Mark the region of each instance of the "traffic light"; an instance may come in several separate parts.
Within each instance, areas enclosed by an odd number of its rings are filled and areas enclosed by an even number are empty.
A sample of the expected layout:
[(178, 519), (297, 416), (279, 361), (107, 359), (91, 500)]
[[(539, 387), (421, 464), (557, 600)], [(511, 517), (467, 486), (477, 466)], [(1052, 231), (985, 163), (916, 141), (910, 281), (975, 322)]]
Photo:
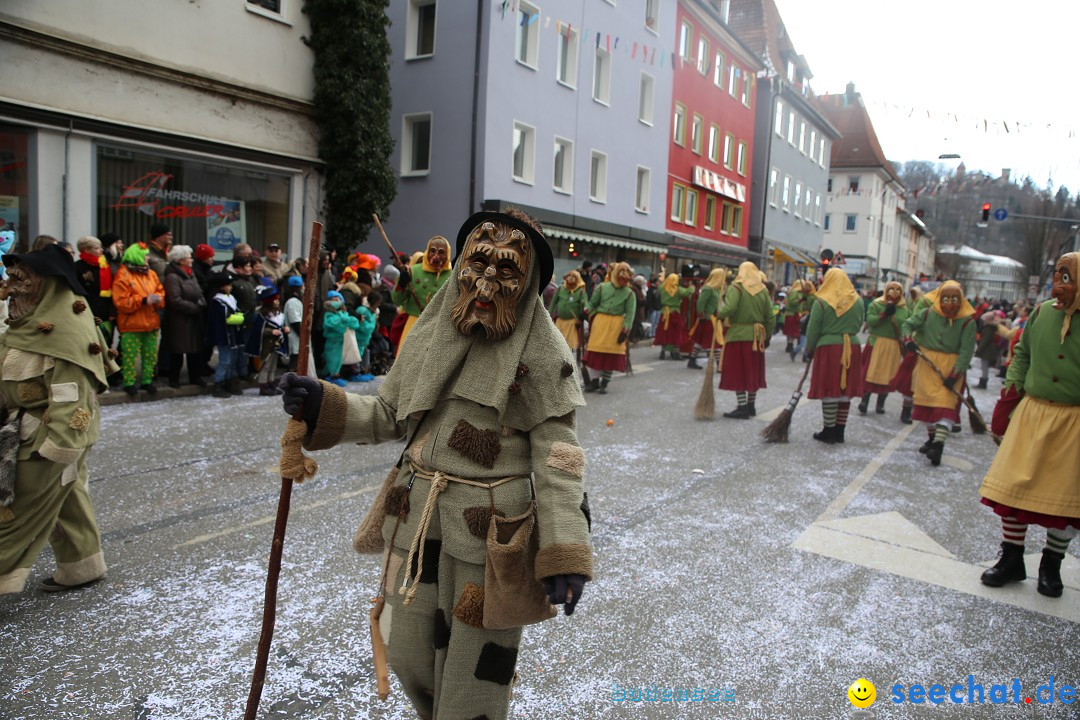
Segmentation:
[(578, 255), (577, 251), (576, 251), (574, 242), (570, 242), (568, 249), (571, 257), (575, 259)]
[(827, 271), (831, 266), (834, 255), (833, 251), (827, 248), (822, 250), (819, 256), (821, 263), (822, 271)]
[(982, 205), (982, 213), (981, 217), (983, 223), (987, 223), (989, 219), (991, 207), (991, 204), (987, 202)]

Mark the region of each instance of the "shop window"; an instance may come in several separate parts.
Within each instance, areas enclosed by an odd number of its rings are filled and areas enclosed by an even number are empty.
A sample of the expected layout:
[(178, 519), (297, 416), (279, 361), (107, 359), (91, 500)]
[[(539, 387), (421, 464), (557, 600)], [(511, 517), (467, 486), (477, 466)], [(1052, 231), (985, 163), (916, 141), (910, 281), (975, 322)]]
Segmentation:
[(27, 237), (29, 210), (29, 172), (28, 133), (18, 128), (0, 126), (0, 252), (16, 252), (28, 249), (31, 239)]
[(152, 223), (164, 223), (173, 231), (173, 244), (195, 246), (204, 242), (214, 248), (220, 259), (231, 257), (233, 249), (243, 242), (262, 252), (271, 243), (288, 246), (291, 177), (272, 173), (253, 166), (244, 167), (204, 161), (109, 145), (98, 145), (96, 153), (96, 205), (97, 233), (116, 232), (126, 244), (146, 240)]

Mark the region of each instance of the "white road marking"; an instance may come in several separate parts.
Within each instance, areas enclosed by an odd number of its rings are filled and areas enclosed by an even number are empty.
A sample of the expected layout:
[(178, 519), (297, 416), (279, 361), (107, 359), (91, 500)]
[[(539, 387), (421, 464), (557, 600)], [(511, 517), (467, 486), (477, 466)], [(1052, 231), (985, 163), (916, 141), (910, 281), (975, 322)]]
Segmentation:
[(817, 519), (816, 522), (822, 522), (838, 518), (840, 514), (890, 456), (907, 438), (916, 426), (912, 424), (906, 426), (892, 438), (871, 462), (865, 466), (859, 474), (849, 485), (825, 510)]

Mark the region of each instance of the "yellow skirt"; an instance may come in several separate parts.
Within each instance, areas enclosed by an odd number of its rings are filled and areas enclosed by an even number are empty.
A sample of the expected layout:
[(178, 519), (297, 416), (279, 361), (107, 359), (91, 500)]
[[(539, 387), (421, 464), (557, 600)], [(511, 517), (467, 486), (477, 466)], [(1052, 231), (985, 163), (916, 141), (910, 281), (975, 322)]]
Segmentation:
[(621, 343), (617, 341), (618, 335), (623, 331), (624, 317), (620, 315), (597, 314), (591, 323), (587, 347), (587, 351), (623, 355), (626, 351), (626, 342)]
[(556, 326), (565, 339), (571, 350), (577, 351), (579, 345), (579, 336), (577, 326), (577, 320), (573, 318), (559, 318), (554, 321)]
[(411, 329), (418, 319), (418, 316), (409, 315), (409, 316), (404, 325), (395, 356), (399, 355), (406, 338), (411, 330)]
[(1080, 518), (1080, 406), (1049, 402), (1029, 395), (1023, 399), (1013, 413), (1008, 429), (979, 491), (981, 496), (1011, 507), (1054, 516)]
[[(920, 357), (914, 368), (912, 380), (914, 404), (924, 407), (937, 408), (955, 408), (958, 401), (956, 395), (945, 387), (935, 371)], [(939, 369), (944, 377), (948, 377), (955, 365), (958, 354), (922, 349), (923, 354)], [(964, 381), (962, 377), (953, 388), (959, 393), (963, 393)]]
[(895, 339), (878, 337), (873, 346), (865, 380), (867, 382), (886, 386), (890, 385), (900, 367), (902, 360), (899, 342)]

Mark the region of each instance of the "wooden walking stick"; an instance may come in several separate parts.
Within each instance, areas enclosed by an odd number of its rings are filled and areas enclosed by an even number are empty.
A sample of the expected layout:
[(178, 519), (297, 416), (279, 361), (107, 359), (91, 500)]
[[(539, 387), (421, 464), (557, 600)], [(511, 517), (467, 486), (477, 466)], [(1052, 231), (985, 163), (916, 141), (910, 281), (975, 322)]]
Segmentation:
[(398, 254), (388, 238), (377, 214), (373, 213), (372, 218), (376, 225), (384, 242), (391, 253), (395, 265), (400, 265), (400, 260)]
[[(315, 461), (302, 455), (301, 446), (307, 431), (301, 408), (290, 420), (282, 437), (281, 485), (266, 582), (262, 627), (252, 683), (243, 720), (255, 720), (265, 680), (267, 662), (275, 624), (278, 579), (280, 572), (284, 540), (291, 499), (292, 485), (314, 475), (317, 468)], [(309, 346), (317, 283), (316, 270), (320, 254), (323, 225), (313, 221), (308, 262), (309, 273), (305, 283), (299, 350), (296, 374), (303, 376), (307, 374), (309, 361)]]

